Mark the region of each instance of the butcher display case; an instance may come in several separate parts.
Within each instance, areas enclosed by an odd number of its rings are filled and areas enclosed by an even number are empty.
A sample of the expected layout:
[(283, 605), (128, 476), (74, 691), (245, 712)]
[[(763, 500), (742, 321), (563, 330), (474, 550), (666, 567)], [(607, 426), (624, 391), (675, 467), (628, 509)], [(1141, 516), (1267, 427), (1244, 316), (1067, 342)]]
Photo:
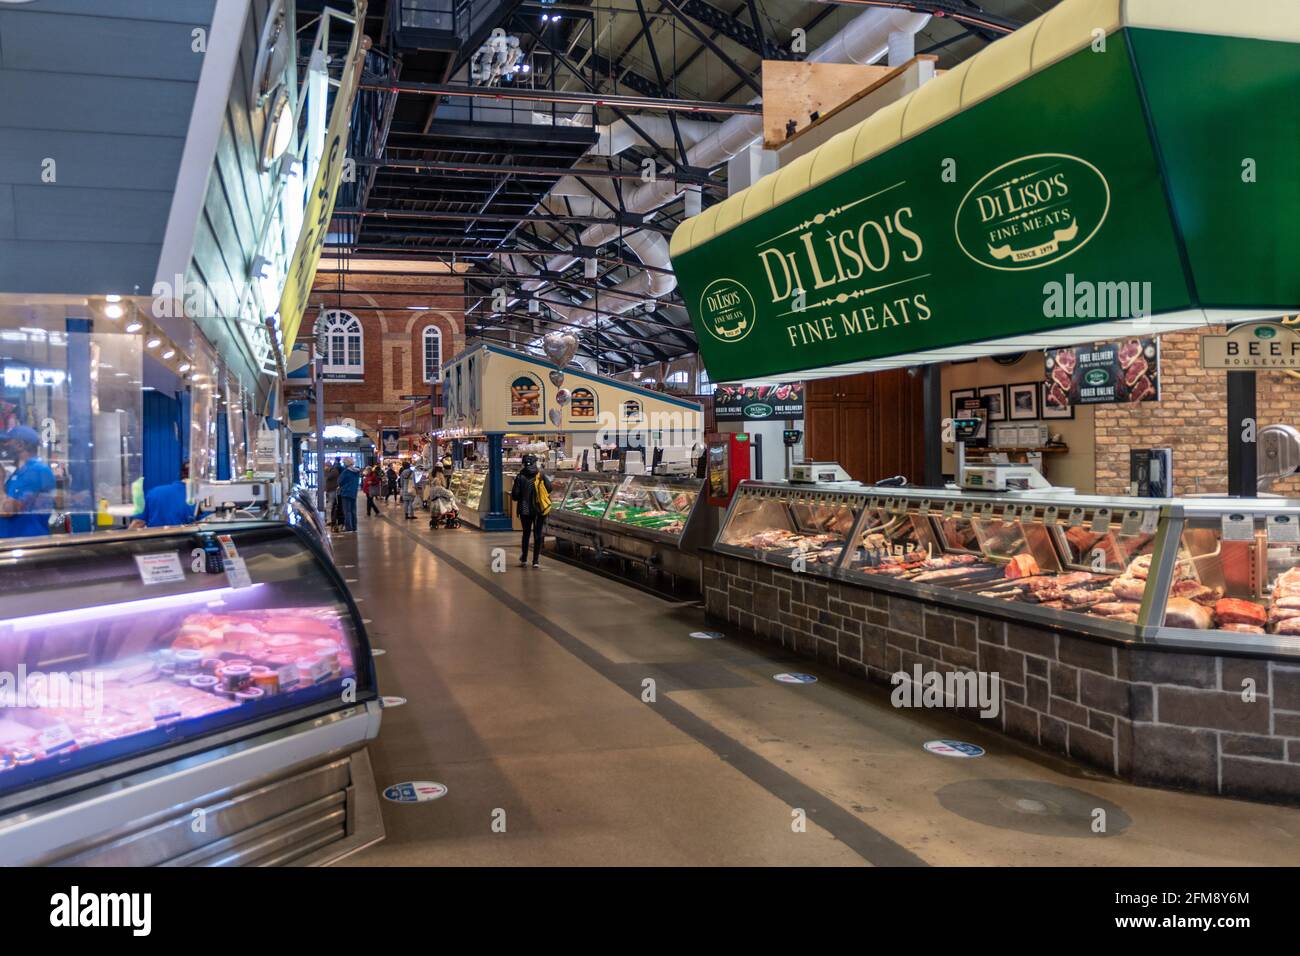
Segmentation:
[(485, 487), (488, 476), (488, 465), (483, 462), (471, 462), (453, 472), (449, 484), (449, 489), (456, 499), (462, 520), (475, 527), (479, 527), (481, 522), (480, 515), (485, 510)]
[(824, 486), (747, 482), (738, 489), (713, 547), (719, 552), (960, 608), (1125, 641), (1250, 653), (1300, 655), (1300, 501), (1262, 498), (1135, 499), (1038, 493), (974, 494), (948, 489), (884, 489), (845, 483)]
[(698, 591), (700, 576), (698, 548), (711, 542), (714, 531), (708, 520), (709, 507), (702, 496), (702, 479), (594, 472), (557, 472), (553, 477), (555, 489), (548, 531), (555, 536), (555, 546), (561, 553), (615, 568), (626, 575), (657, 582), (664, 581), (673, 592)]
[[(339, 573), (322, 549), (313, 509), (303, 505), (299, 522), (231, 522), (80, 538), (25, 539), (0, 544), (0, 672), (20, 677), (0, 684), (0, 863), (34, 860), (98, 834), (78, 832), (77, 803), (107, 790), (113, 800), (130, 793), (123, 825), (149, 819), (151, 800), (159, 812), (202, 796), (202, 780), (236, 792), (247, 780), (296, 772), (315, 759), (339, 761), (377, 733), (379, 708), (374, 669), (362, 619)], [(333, 815), (312, 831), (315, 841), (348, 825)], [(179, 826), (174, 835), (188, 854), (202, 849)], [(150, 856), (128, 833), (117, 836), (134, 847), (130, 861)], [(45, 807), (61, 822), (41, 830)], [(108, 818), (96, 809), (96, 827)]]

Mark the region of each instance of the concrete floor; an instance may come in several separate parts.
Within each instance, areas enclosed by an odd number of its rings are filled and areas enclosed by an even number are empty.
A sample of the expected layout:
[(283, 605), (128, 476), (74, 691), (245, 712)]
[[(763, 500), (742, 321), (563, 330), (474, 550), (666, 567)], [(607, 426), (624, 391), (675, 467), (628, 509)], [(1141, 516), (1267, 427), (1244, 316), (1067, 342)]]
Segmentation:
[[(371, 755), (379, 788), (404, 780), (434, 780), (450, 788), (441, 800), (408, 806), (382, 801), (387, 840), (345, 861), (352, 866), (422, 865), (1293, 865), (1300, 861), (1300, 810), (1136, 787), (1055, 760), (941, 712), (894, 709), (883, 690), (733, 637), (707, 642), (688, 635), (707, 626), (699, 607), (669, 602), (553, 560), (537, 571), (517, 566), (516, 535), (427, 529), (424, 520), (404, 521), (395, 506), (382, 518), (363, 519), (359, 534), (335, 537), (336, 557), (370, 623), (382, 693), (408, 698), (408, 705), (388, 710)], [(987, 748), (983, 758), (959, 759), (931, 755), (921, 745), (934, 738), (958, 738)], [(818, 674), (816, 685), (781, 685), (771, 676), (786, 669)], [(492, 572), (494, 548), (505, 548), (506, 571)], [(655, 681), (656, 701), (642, 702), (643, 680)], [(1105, 833), (1091, 830), (1097, 808), (1105, 811)], [(796, 830), (796, 810), (808, 821)]]

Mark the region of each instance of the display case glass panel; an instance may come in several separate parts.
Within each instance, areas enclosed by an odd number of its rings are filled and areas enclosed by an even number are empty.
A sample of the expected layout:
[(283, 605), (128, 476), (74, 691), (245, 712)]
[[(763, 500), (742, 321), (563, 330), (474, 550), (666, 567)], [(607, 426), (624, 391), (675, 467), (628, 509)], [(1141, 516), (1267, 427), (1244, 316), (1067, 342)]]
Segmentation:
[(568, 492), (560, 508), (562, 512), (598, 519), (603, 517), (614, 494), (618, 479), (614, 476), (607, 477), (603, 476), (574, 475), (570, 483)]
[(742, 487), (731, 509), (730, 516), (720, 534), (718, 543), (749, 551), (785, 563), (803, 557), (807, 571), (828, 573), (837, 566), (858, 515), (852, 496), (798, 490), (748, 489)]
[(850, 572), (871, 575), (894, 576), (925, 568), (928, 561), (941, 554), (943, 549), (929, 519), (914, 508), (904, 507), (891, 511), (883, 506), (866, 510), (855, 543), (849, 548), (844, 567)]
[(481, 510), (483, 490), (487, 479), (487, 465), (475, 463), (463, 470), (464, 476), (462, 493), (457, 496), (465, 508), (474, 511)]
[(699, 488), (679, 482), (670, 482), (651, 474), (626, 477), (616, 490), (606, 516), (608, 521), (678, 537), (682, 533), (699, 494)]
[(1243, 515), (1226, 533), (1223, 519), (1189, 519), (1183, 529), (1163, 618), (1166, 627), (1300, 638), (1300, 542), (1269, 540), (1265, 515)]
[(285, 523), (206, 525), (186, 532), (126, 535), (0, 550), (0, 593), (5, 594), (5, 618), (0, 621), (0, 674), (21, 679), (0, 680), (0, 794), (191, 741), (236, 726), (281, 717), (287, 722), (375, 697), (374, 674), (363, 632), (338, 576), (301, 533)]

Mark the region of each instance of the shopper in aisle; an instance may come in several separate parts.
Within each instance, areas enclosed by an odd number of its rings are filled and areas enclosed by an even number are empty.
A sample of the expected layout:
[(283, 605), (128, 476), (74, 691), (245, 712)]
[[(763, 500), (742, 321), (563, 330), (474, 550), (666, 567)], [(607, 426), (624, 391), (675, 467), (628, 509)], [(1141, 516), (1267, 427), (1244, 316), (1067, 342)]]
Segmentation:
[(339, 530), (336, 518), (336, 508), (339, 477), (339, 463), (336, 459), (327, 463), (324, 474), (326, 499), (325, 504), (325, 513), (333, 531)]
[(367, 516), (381, 514), (380, 510), (374, 502), (374, 495), (383, 482), (379, 472), (379, 466), (375, 465), (366, 468), (362, 481), (361, 488), (367, 499)]
[(154, 487), (145, 494), (143, 505), (133, 518), (129, 526), (132, 530), (190, 524), (196, 519), (196, 506), (188, 502), (188, 490), (189, 462), (181, 465), (180, 477), (177, 481)]
[(338, 477), (338, 495), (342, 511), (343, 532), (355, 532), (357, 528), (357, 521), (356, 500), (361, 478), (360, 469), (356, 468), (353, 458), (349, 457), (344, 459)]
[(390, 463), (384, 476), (386, 484), (384, 499), (386, 505), (390, 497), (398, 497), (398, 471), (395, 464)]
[(404, 507), (404, 515), (407, 520), (413, 520), (416, 516), (414, 512), (416, 498), (418, 491), (416, 477), (412, 465), (408, 462), (404, 462), (403, 468), (398, 477), (401, 491), (401, 500)]
[(56, 485), (53, 471), (39, 456), (39, 435), (34, 429), (20, 425), (0, 434), (0, 454), (15, 461), (17, 466), (13, 472), (3, 483), (3, 491), (0, 495), (0, 538), (41, 536), (49, 534), (49, 521), (53, 506), (53, 495)]
[(530, 535), (533, 541), (533, 555), (532, 566), (538, 569), (544, 534), (545, 520), (551, 509), (550, 493), (553, 487), (551, 479), (546, 476), (535, 455), (529, 454), (522, 457), (523, 467), (514, 480), (510, 498), (515, 501), (522, 528), (520, 565), (527, 565)]

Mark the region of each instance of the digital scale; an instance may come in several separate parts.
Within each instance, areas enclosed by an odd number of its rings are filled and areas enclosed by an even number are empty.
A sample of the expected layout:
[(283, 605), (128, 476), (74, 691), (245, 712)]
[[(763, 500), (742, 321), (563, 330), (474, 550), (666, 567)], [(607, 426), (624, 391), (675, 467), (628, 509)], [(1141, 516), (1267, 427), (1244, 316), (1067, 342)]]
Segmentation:
[[(1036, 468), (1027, 464), (995, 463), (972, 465), (966, 464), (966, 443), (971, 440), (983, 438), (985, 419), (975, 416), (951, 419), (955, 448), (957, 487), (962, 490), (1000, 492), (1053, 489), (1052, 485)], [(1068, 489), (1054, 489), (1060, 492)]]
[(805, 462), (792, 464), (790, 474), (791, 483), (807, 484), (852, 481), (850, 475), (836, 462)]
[(264, 507), (274, 498), (273, 504), (279, 504), (279, 485), (272, 481), (258, 480), (230, 480), (226, 481), (206, 481), (198, 483), (197, 501), (200, 511), (219, 514)]

